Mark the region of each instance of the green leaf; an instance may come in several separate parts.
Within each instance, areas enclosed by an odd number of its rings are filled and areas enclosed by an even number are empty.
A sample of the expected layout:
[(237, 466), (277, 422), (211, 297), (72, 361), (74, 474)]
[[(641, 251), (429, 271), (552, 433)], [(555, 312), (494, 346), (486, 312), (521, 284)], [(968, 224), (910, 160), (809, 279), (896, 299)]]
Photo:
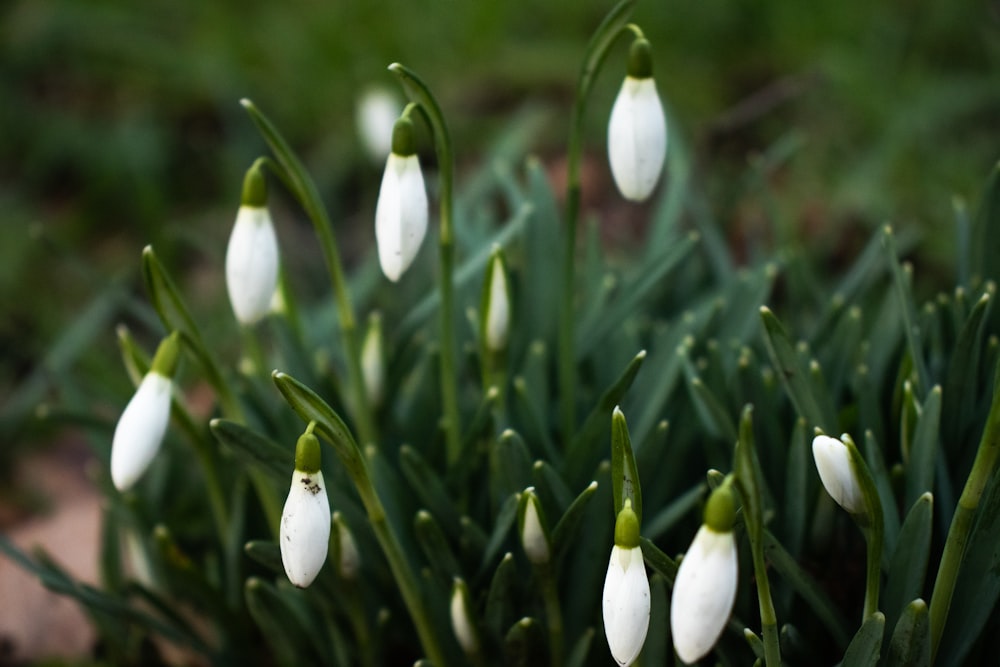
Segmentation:
[(930, 667), (931, 661), (931, 650), (928, 609), (926, 603), (921, 599), (915, 599), (906, 606), (896, 625), (891, 638), (885, 667)]
[(598, 484), (595, 480), (583, 490), (569, 506), (557, 522), (551, 533), (551, 538), (556, 555), (556, 559), (560, 559), (566, 556), (573, 539), (581, 526), (590, 500), (598, 488)]
[(495, 640), (500, 641), (503, 635), (503, 630), (508, 624), (514, 613), (514, 591), (517, 573), (515, 563), (512, 555), (509, 551), (503, 557), (497, 567), (492, 578), (487, 596), (484, 614), (484, 627), (494, 635)]
[(975, 422), (972, 417), (979, 397), (981, 368), (990, 368), (982, 364), (982, 342), (985, 322), (991, 309), (995, 288), (991, 283), (975, 305), (961, 329), (957, 340), (952, 350), (945, 379), (943, 400), (941, 432), (946, 442), (960, 443), (965, 441), (970, 424)]
[(848, 647), (841, 664), (845, 667), (875, 667), (878, 662), (884, 632), (885, 618), (881, 612), (875, 612), (866, 619), (852, 640)]
[(906, 467), (906, 491), (904, 502), (906, 506), (912, 506), (922, 494), (933, 490), (935, 460), (938, 448), (939, 430), (942, 402), (942, 392), (940, 386), (935, 386), (928, 394), (920, 412), (920, 416), (915, 429), (909, 460)]
[(518, 500), (518, 493), (511, 493), (501, 505), (494, 521), (493, 529), (483, 553), (483, 568), (491, 563), (506, 539), (517, 518)]
[(642, 550), (644, 560), (649, 567), (655, 572), (661, 576), (672, 586), (676, 577), (678, 566), (677, 562), (668, 556), (652, 543), (648, 538), (640, 537), (640, 546)]
[(237, 458), (246, 465), (254, 469), (260, 469), (276, 482), (287, 484), (294, 469), (294, 449), (282, 446), (239, 423), (223, 419), (215, 419), (210, 422), (210, 429), (217, 440), (232, 451)]
[(540, 624), (536, 619), (526, 616), (515, 622), (504, 637), (503, 648), (503, 664), (512, 667), (533, 667), (537, 663), (539, 655), (545, 655), (547, 651), (544, 633)]
[(443, 586), (450, 587), (453, 578), (460, 575), (461, 571), (456, 557), (438, 521), (427, 510), (419, 510), (414, 519), (415, 536), (428, 565)]
[(930, 553), (933, 516), (933, 497), (929, 492), (919, 497), (909, 512), (901, 528), (888, 571), (889, 575), (883, 599), (888, 625), (895, 627), (896, 622), (910, 601), (922, 596), (922, 592)]
[(493, 502), (505, 502), (508, 497), (519, 492), (531, 484), (531, 458), (526, 445), (520, 435), (511, 429), (506, 429), (496, 440), (490, 451), (490, 491)]
[(865, 434), (865, 459), (869, 464), (869, 469), (875, 485), (882, 510), (884, 535), (883, 565), (887, 565), (887, 560), (896, 547), (896, 542), (900, 527), (900, 522), (895, 494), (889, 474), (886, 468), (881, 449), (871, 430), (867, 430)]
[(431, 514), (446, 526), (449, 535), (453, 538), (457, 538), (460, 527), (460, 515), (453, 498), (436, 472), (414, 448), (404, 444), (400, 449), (400, 469), (422, 503), (427, 507)]
[(796, 350), (784, 328), (768, 307), (761, 306), (760, 315), (764, 325), (765, 340), (771, 360), (788, 395), (798, 414), (814, 426), (818, 426), (826, 432), (836, 432), (836, 419), (821, 408), (822, 402), (813, 394), (813, 384), (807, 370), (803, 366)]
[(663, 536), (679, 521), (686, 516), (701, 503), (707, 489), (707, 484), (700, 482), (680, 495), (662, 509), (647, 522), (647, 526), (641, 532), (651, 540), (655, 540)]
[(566, 667), (584, 667), (588, 658), (592, 652), (591, 647), (595, 633), (593, 628), (588, 627), (582, 633), (571, 649), (567, 658)]
[(930, 377), (923, 351), (921, 333), (917, 323), (916, 310), (913, 300), (910, 277), (904, 272), (897, 255), (895, 239), (891, 227), (887, 226), (883, 229), (882, 241), (893, 277), (897, 295), (901, 309), (910, 354), (917, 372), (918, 384), (916, 393), (919, 397), (930, 388)]
[(290, 667), (301, 664), (302, 660), (317, 661), (319, 657), (307, 649), (312, 645), (309, 639), (310, 630), (296, 622), (296, 613), (284, 596), (272, 585), (257, 577), (251, 577), (245, 582), (244, 593), (248, 610), (274, 653), (278, 664)]
[(272, 541), (262, 540), (251, 540), (244, 545), (244, 551), (249, 558), (276, 574), (284, 576), (284, 569), (278, 544)]
[(1000, 266), (1000, 162), (991, 171), (971, 228), (972, 254), (972, 280), (977, 282), (1000, 278), (997, 271)]
[(625, 417), (620, 409), (616, 406), (612, 415), (611, 432), (611, 465), (613, 504), (614, 515), (617, 517), (624, 507), (625, 498), (631, 500), (633, 510), (636, 514), (640, 527), (642, 523), (642, 495), (638, 472)]
[(630, 362), (621, 375), (604, 393), (577, 433), (573, 437), (567, 457), (569, 471), (567, 477), (569, 481), (578, 483), (584, 479), (600, 457), (600, 449), (599, 444), (602, 439), (602, 435), (607, 433), (607, 421), (613, 411), (621, 402), (625, 394), (631, 386), (646, 357), (646, 353), (643, 349)]
[(532, 467), (534, 485), (539, 497), (545, 506), (551, 507), (562, 513), (573, 501), (573, 495), (565, 481), (555, 467), (543, 460), (536, 460)]
[(784, 527), (785, 545), (794, 558), (800, 553), (804, 539), (807, 517), (807, 504), (801, 500), (813, 496), (807, 492), (808, 473), (811, 457), (809, 451), (807, 425), (806, 420), (800, 417), (797, 421), (790, 440), (785, 479), (785, 500), (783, 510), (785, 520)]

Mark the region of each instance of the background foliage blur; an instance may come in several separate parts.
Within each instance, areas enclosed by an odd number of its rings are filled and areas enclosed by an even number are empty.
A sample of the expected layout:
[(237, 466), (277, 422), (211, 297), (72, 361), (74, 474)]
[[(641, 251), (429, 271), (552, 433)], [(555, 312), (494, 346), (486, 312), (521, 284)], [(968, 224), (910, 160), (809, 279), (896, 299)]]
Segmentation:
[[(362, 153), (353, 120), (357, 98), (371, 84), (393, 85), (384, 67), (397, 60), (417, 69), (439, 96), (455, 137), (459, 164), (472, 164), (513, 121), (533, 130), (528, 144), (558, 178), (569, 104), (583, 46), (611, 3), (598, 1), (486, 2), (380, 0), (368, 2), (263, 1), (180, 3), (164, 0), (14, 0), (0, 9), (0, 375), (0, 477), (10, 476), (12, 459), (38, 438), (35, 407), (45, 399), (98, 408), (91, 418), (112, 422), (131, 387), (116, 358), (113, 325), (124, 320), (139, 331), (155, 320), (144, 302), (138, 273), (140, 249), (149, 242), (183, 280), (201, 322), (235, 332), (222, 287), (221, 265), (244, 171), (264, 147), (237, 102), (249, 96), (281, 126), (316, 178), (346, 248), (355, 254), (372, 252), (372, 212), (381, 168)], [(984, 0), (944, 3), (888, 2), (668, 2), (646, 0), (634, 14), (652, 42), (658, 82), (670, 116), (670, 132), (694, 146), (696, 175), (738, 257), (772, 245), (771, 228), (833, 272), (885, 220), (925, 235), (916, 258), (925, 293), (952, 285), (954, 194), (974, 202), (1000, 150), (995, 127), (1000, 113), (1000, 3)], [(308, 227), (286, 200), (275, 209), (284, 253), (306, 267), (320, 265)], [(601, 175), (584, 184), (586, 209), (601, 212), (609, 238), (627, 242), (628, 221), (601, 195), (609, 185)], [(606, 116), (591, 113), (588, 151), (603, 160)], [(593, 109), (609, 108), (619, 77), (606, 74), (598, 84)]]

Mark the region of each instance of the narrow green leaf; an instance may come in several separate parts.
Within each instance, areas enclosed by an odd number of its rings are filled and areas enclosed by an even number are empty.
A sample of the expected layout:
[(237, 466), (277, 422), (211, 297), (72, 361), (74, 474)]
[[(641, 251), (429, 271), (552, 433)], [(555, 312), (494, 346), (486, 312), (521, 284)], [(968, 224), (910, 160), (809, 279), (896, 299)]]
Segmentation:
[(904, 608), (903, 612), (895, 626), (890, 642), (886, 663), (886, 667), (930, 667), (931, 661), (929, 622), (928, 607), (922, 599), (915, 599)]
[(575, 536), (583, 522), (584, 516), (590, 500), (598, 488), (598, 483), (595, 481), (590, 484), (578, 495), (559, 519), (552, 531), (551, 537), (556, 553), (557, 560), (565, 557)]
[(517, 518), (518, 498), (517, 493), (511, 493), (501, 505), (494, 521), (493, 529), (490, 535), (483, 554), (482, 567), (485, 567), (493, 561), (507, 537)]
[(889, 567), (889, 575), (883, 598), (883, 607), (886, 613), (887, 624), (895, 628), (898, 619), (910, 601), (923, 596), (923, 589), (930, 553), (933, 516), (933, 497), (929, 492), (919, 497), (910, 510), (902, 526)]
[(457, 539), (460, 526), (460, 514), (456, 506), (454, 498), (436, 472), (414, 448), (404, 444), (400, 449), (400, 469), (421, 502), (427, 507), (431, 514), (446, 526), (448, 535)]
[(414, 524), (416, 539), (425, 557), (427, 564), (443, 586), (450, 587), (452, 580), (461, 573), (458, 561), (438, 521), (427, 510), (419, 510), (414, 519)]
[(932, 491), (935, 471), (934, 466), (938, 448), (939, 430), (942, 402), (942, 392), (940, 386), (935, 386), (928, 394), (921, 411), (914, 435), (909, 461), (906, 467), (906, 493), (903, 502), (909, 507), (926, 492)]
[(294, 449), (282, 446), (239, 423), (223, 419), (213, 419), (210, 423), (210, 428), (215, 438), (230, 450), (244, 464), (254, 469), (260, 469), (276, 482), (287, 484), (294, 469)]
[(593, 628), (588, 627), (582, 633), (571, 649), (567, 658), (566, 667), (584, 667), (588, 658), (592, 651), (591, 647), (595, 633)]
[(295, 622), (294, 613), (287, 602), (274, 586), (255, 576), (246, 580), (244, 592), (248, 610), (271, 648), (278, 664), (290, 667), (301, 664), (305, 659), (318, 660), (307, 648), (311, 644), (307, 635), (307, 629), (300, 626)]
[(646, 527), (642, 529), (642, 533), (651, 540), (655, 540), (663, 536), (675, 525), (697, 507), (703, 499), (708, 486), (704, 483), (698, 483), (680, 495), (667, 505), (648, 521)]
[(504, 637), (503, 648), (503, 664), (512, 667), (532, 667), (538, 663), (538, 656), (545, 655), (547, 651), (544, 632), (540, 624), (536, 619), (529, 617), (523, 617), (512, 625)]
[(875, 612), (866, 619), (852, 640), (848, 647), (841, 664), (845, 667), (875, 667), (878, 662), (884, 633), (885, 617), (881, 612)]
[(918, 383), (917, 392), (918, 398), (930, 389), (930, 377), (923, 351), (921, 333), (917, 324), (917, 318), (911, 288), (911, 281), (904, 271), (899, 261), (896, 251), (896, 243), (891, 227), (887, 226), (883, 230), (882, 241), (893, 277), (897, 295), (901, 308), (910, 354), (917, 372)]
[(532, 466), (532, 470), (535, 488), (544, 506), (555, 508), (559, 512), (563, 512), (573, 501), (573, 494), (557, 469), (546, 461), (536, 460)]
[(807, 370), (802, 364), (796, 350), (784, 328), (768, 307), (761, 306), (760, 315), (764, 325), (765, 340), (771, 360), (788, 395), (798, 414), (814, 426), (818, 426), (826, 432), (835, 432), (836, 421), (832, 415), (824, 413), (821, 404), (813, 392), (813, 388)]
[(490, 491), (493, 502), (505, 502), (508, 497), (519, 492), (531, 484), (531, 457), (527, 447), (520, 435), (511, 429), (506, 429), (495, 441), (490, 451)]
[(695, 406), (696, 411), (705, 429), (712, 437), (734, 443), (738, 436), (736, 426), (723, 404), (711, 389), (698, 376), (688, 375), (688, 382), (689, 394)]
[(755, 657), (759, 660), (764, 660), (764, 645), (762, 640), (754, 631), (749, 628), (744, 628), (743, 635)]
[(785, 480), (785, 501), (783, 505), (785, 545), (792, 556), (797, 557), (801, 550), (805, 533), (807, 517), (807, 503), (801, 501), (814, 496), (807, 492), (808, 470), (811, 458), (809, 451), (807, 425), (806, 420), (801, 417), (797, 420), (790, 440)]
[(637, 466), (633, 452), (627, 424), (624, 413), (616, 406), (612, 415), (611, 432), (611, 467), (614, 516), (618, 516), (624, 506), (625, 499), (629, 499), (636, 514), (640, 527), (642, 523), (642, 495)]
[(493, 634), (495, 640), (499, 642), (503, 636), (503, 629), (508, 625), (513, 614), (516, 576), (517, 576), (516, 567), (512, 554), (508, 551), (503, 557), (497, 567), (492, 578), (487, 596), (484, 614), (484, 627)]
[(886, 468), (881, 448), (872, 431), (865, 431), (864, 456), (866, 460), (877, 491), (882, 510), (884, 535), (883, 565), (888, 566), (888, 559), (895, 549), (900, 528), (900, 522), (895, 493), (889, 472)]
[(1000, 265), (1000, 162), (992, 170), (986, 184), (971, 230), (972, 252), (972, 281), (996, 280), (1000, 276), (996, 271)]
[(678, 566), (677, 562), (668, 556), (652, 543), (648, 538), (640, 537), (640, 546), (642, 550), (644, 560), (650, 568), (665, 579), (671, 587), (676, 577)]
[(962, 443), (970, 435), (966, 432), (974, 421), (972, 417), (978, 397), (981, 373), (981, 369), (990, 367), (982, 364), (982, 346), (984, 326), (991, 309), (995, 288), (991, 283), (977, 302), (960, 330), (958, 338), (952, 350), (945, 379), (943, 400), (941, 433), (946, 442)]
[(646, 357), (646, 353), (643, 349), (631, 361), (622, 374), (604, 393), (578, 432), (574, 435), (567, 458), (569, 470), (567, 476), (570, 482), (579, 482), (591, 473), (588, 473), (600, 458), (600, 443), (606, 435), (607, 421), (616, 406), (620, 404), (625, 394), (631, 386)]
[(244, 551), (250, 559), (279, 575), (284, 575), (284, 569), (278, 544), (272, 541), (262, 540), (251, 540), (244, 545)]

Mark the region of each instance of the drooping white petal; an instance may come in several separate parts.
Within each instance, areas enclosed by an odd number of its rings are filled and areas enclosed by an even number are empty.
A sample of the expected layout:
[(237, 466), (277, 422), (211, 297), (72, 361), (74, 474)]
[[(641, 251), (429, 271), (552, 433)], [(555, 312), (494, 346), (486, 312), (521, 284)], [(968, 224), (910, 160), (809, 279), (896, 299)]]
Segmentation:
[(322, 472), (313, 472), (294, 471), (288, 496), (284, 505), (279, 531), (279, 541), (282, 560), (287, 577), (296, 587), (305, 588), (312, 583), (326, 560), (331, 526), (331, 512)]
[(486, 315), (486, 327), (485, 335), (487, 347), (492, 350), (497, 351), (503, 350), (506, 346), (509, 334), (510, 322), (510, 302), (506, 277), (501, 260), (493, 261), (488, 307)]
[(863, 497), (858, 481), (850, 460), (850, 453), (846, 445), (838, 439), (824, 435), (818, 435), (813, 439), (812, 449), (817, 470), (824, 487), (832, 498), (847, 511), (856, 514), (864, 512), (865, 508)]
[(603, 600), (603, 617), (606, 635), (611, 653), (618, 664), (624, 667), (632, 663), (637, 657), (642, 649), (648, 629), (650, 610), (650, 593), (648, 580), (640, 547), (626, 548), (613, 546), (604, 587)]
[(419, 249), (426, 232), (428, 220), (428, 203), (422, 174), (417, 156), (413, 155), (405, 157), (390, 153), (387, 160), (376, 209), (376, 238), (380, 263), (383, 273), (395, 283), (412, 263)]
[(113, 483), (120, 492), (130, 489), (148, 467), (159, 450), (169, 421), (172, 383), (170, 379), (156, 372), (151, 371), (145, 375), (136, 392), (125, 408), (117, 424), (113, 438), (111, 457), (111, 475)]
[(608, 151), (611, 170), (618, 189), (627, 200), (641, 201), (648, 197), (658, 181), (666, 157), (667, 133), (665, 114), (652, 77), (642, 78), (626, 77), (613, 106), (608, 127)]
[(673, 589), (671, 607), (671, 630), (675, 649), (679, 657), (686, 663), (696, 662), (710, 651), (723, 631), (733, 607), (737, 585), (737, 552), (733, 532), (717, 532), (703, 524), (697, 533), (678, 570)]
[(380, 161), (390, 153), (393, 127), (402, 109), (398, 98), (385, 88), (371, 88), (364, 93), (358, 101), (356, 112), (356, 120), (362, 144), (374, 160)]
[(226, 279), (229, 296), (236, 317), (244, 326), (253, 324), (269, 313), (277, 284), (279, 262), (277, 240), (270, 215), (267, 207), (240, 206), (229, 241), (226, 258)]

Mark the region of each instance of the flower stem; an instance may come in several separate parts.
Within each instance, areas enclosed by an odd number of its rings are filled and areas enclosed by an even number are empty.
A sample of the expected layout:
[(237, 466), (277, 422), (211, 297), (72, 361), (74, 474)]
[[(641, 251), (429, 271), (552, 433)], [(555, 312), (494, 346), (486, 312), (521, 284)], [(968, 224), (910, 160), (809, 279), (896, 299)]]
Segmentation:
[(960, 567), (981, 497), (987, 484), (995, 472), (997, 461), (1000, 456), (1000, 364), (998, 364), (994, 378), (994, 389), (991, 407), (977, 453), (954, 515), (946, 540), (932, 594), (929, 611), (931, 639), (931, 662), (932, 665), (939, 649)]
[(618, 35), (626, 24), (636, 0), (623, 0), (609, 12), (588, 43), (578, 81), (570, 121), (570, 131), (568, 143), (564, 244), (562, 271), (562, 290), (558, 334), (558, 371), (561, 400), (561, 423), (564, 440), (567, 444), (575, 431), (575, 348), (574, 331), (575, 255), (581, 186), (580, 180), (583, 138), (583, 121), (588, 95), (600, 66)]
[(318, 237), (330, 277), (343, 343), (357, 429), (363, 443), (375, 443), (377, 434), (360, 367), (360, 348), (353, 305), (341, 262), (338, 247), (328, 214), (320, 198), (314, 182), (290, 147), (269, 119), (248, 99), (242, 99), (241, 103), (274, 153), (276, 162), (266, 162), (295, 197), (309, 218)]
[(423, 113), (432, 131), (439, 171), (440, 189), (440, 222), (439, 241), (440, 291), (441, 295), (440, 310), (441, 347), (440, 360), (440, 387), (444, 414), (443, 425), (445, 431), (447, 459), (450, 465), (457, 461), (461, 452), (461, 428), (458, 406), (457, 371), (457, 347), (454, 328), (454, 287), (453, 283), (454, 265), (453, 202), (454, 155), (451, 140), (439, 105), (427, 86), (413, 71), (398, 63), (394, 63), (387, 68), (399, 78), (401, 84), (408, 97)]
[(550, 656), (552, 667), (561, 667), (564, 663), (564, 634), (560, 600), (558, 594), (555, 577), (548, 563), (537, 569), (541, 582), (542, 591), (546, 612), (546, 619), (549, 632)]

